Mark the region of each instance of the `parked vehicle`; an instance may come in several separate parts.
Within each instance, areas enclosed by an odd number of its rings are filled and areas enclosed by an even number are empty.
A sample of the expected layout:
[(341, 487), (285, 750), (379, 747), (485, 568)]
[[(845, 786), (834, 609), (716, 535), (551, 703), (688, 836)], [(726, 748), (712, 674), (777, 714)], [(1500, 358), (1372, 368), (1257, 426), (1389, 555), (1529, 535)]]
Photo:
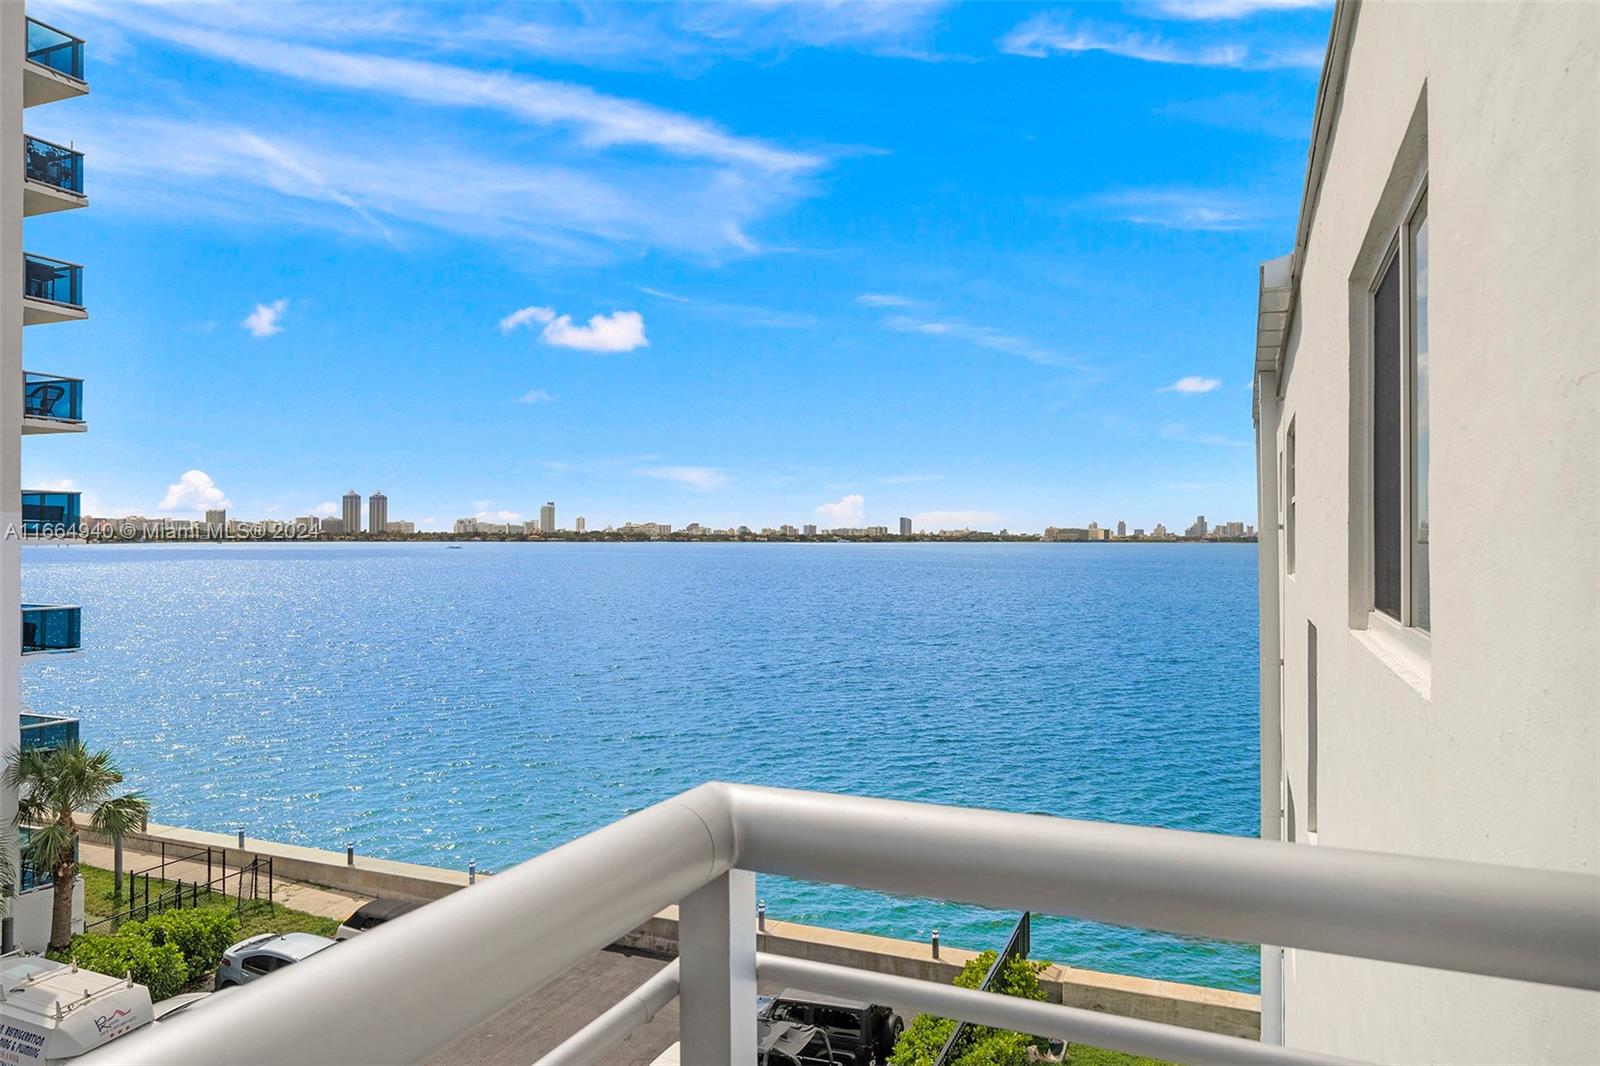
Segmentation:
[[(756, 1066), (849, 1066), (850, 1060), (835, 1057), (828, 1044), (826, 1034), (814, 1026), (805, 1026), (787, 1022), (769, 1022), (758, 1018)], [(653, 1060), (650, 1066), (683, 1066), (681, 1056), (681, 1043), (675, 1042)]]
[(283, 934), (261, 934), (235, 944), (226, 951), (216, 974), (216, 989), (220, 990), (254, 981), (284, 967), (299, 962), (337, 943), (334, 939), (308, 933), (294, 932)]
[(423, 906), (423, 902), (406, 900), (376, 899), (363, 904), (338, 927), (335, 939), (342, 941), (400, 917)]
[(35, 1063), (45, 1066), (66, 1061), (89, 1052), (152, 1021), (152, 1006), (148, 989), (126, 978), (104, 975), (37, 956), (10, 955), (0, 959), (0, 1018), (0, 1063)]
[(870, 1063), (886, 1063), (905, 1025), (903, 1018), (890, 1007), (853, 1000), (811, 994), (794, 990), (786, 990), (773, 1000), (760, 1018), (769, 1023), (785, 1022), (816, 1027), (826, 1036), (831, 1061), (839, 1066), (866, 1066)]
[(154, 1020), (159, 1023), (178, 1019), (190, 1012), (216, 1000), (229, 993), (224, 991), (202, 991), (182, 993), (156, 1003), (153, 1008)]
[(756, 1066), (849, 1066), (852, 1060), (838, 1058), (829, 1044), (827, 1035), (821, 1028), (791, 1022), (758, 1020)]

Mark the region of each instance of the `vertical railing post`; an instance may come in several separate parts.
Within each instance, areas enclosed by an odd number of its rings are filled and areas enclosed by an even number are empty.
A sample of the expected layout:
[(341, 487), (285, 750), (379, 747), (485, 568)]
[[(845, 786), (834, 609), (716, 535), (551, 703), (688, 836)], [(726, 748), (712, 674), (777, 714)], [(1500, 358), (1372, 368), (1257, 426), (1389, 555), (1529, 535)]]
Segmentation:
[(680, 905), (679, 945), (681, 1062), (690, 1063), (728, 1063), (734, 1066), (754, 1066), (756, 1050), (756, 982), (755, 875), (750, 871), (732, 870), (687, 896)]

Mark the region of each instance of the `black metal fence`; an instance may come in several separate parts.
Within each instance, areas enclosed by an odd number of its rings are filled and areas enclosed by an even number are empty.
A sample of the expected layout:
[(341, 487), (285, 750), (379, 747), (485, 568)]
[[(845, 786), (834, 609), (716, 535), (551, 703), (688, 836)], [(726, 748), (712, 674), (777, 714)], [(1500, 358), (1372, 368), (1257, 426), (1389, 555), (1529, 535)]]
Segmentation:
[(253, 856), (230, 867), (227, 849), (207, 847), (169, 856), (163, 843), (161, 862), (154, 866), (130, 873), (125, 880), (126, 898), (118, 900), (118, 910), (110, 916), (85, 925), (84, 932), (114, 932), (123, 921), (141, 920), (163, 911), (231, 903), (239, 912), (249, 903), (265, 902), (269, 910), (275, 905), (272, 857)]
[[(1023, 959), (1027, 958), (1031, 949), (1031, 912), (1023, 912), (1012, 932), (1003, 950), (998, 954), (979, 987), (978, 991), (988, 991), (1001, 974), (1008, 960), (1014, 956)], [(960, 1040), (964, 1034), (968, 1023), (959, 1020), (935, 1061), (934, 1066), (945, 1066), (951, 1059)]]

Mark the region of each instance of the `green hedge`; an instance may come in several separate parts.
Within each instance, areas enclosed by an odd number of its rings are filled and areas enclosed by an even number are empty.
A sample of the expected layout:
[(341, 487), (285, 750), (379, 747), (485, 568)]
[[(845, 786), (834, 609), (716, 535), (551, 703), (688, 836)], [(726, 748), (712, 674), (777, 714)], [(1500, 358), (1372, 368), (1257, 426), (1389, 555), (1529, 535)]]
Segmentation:
[(158, 1001), (180, 993), (187, 983), (217, 966), (225, 950), (237, 940), (240, 929), (238, 917), (223, 907), (164, 912), (141, 921), (125, 922), (115, 934), (78, 934), (67, 950), (53, 954), (63, 961), (75, 960), (81, 967), (103, 974), (119, 977), (131, 971), (134, 980), (148, 987), (153, 1000)]
[[(954, 1066), (1025, 1066), (1030, 1046), (1043, 1046), (1046, 1042), (1022, 1034), (980, 1026), (968, 1026), (954, 1056)], [(903, 1032), (890, 1057), (890, 1066), (931, 1066), (956, 1026), (956, 1021), (920, 1013)], [(1001, 971), (993, 992), (1042, 1002), (1046, 997), (1037, 976), (1049, 963), (1011, 957)], [(958, 987), (977, 989), (998, 955), (990, 950), (969, 961), (952, 983)]]
[(125, 923), (120, 932), (141, 935), (157, 945), (174, 944), (183, 955), (192, 973), (198, 975), (216, 967), (226, 949), (239, 939), (240, 921), (231, 910), (219, 907), (164, 912), (141, 921)]
[(179, 993), (189, 981), (190, 969), (182, 953), (175, 944), (168, 943), (157, 945), (138, 933), (120, 933), (110, 935), (84, 934), (74, 937), (70, 948), (63, 954), (76, 961), (79, 966), (98, 973), (119, 977), (131, 972), (134, 981), (147, 987), (153, 1000), (163, 1000)]

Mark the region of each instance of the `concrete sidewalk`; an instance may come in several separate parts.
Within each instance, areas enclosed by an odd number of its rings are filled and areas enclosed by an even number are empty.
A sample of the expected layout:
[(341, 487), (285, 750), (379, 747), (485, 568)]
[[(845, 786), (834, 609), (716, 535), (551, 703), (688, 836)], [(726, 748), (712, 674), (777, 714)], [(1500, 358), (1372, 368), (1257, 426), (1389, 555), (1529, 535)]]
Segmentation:
[[(276, 877), (273, 881), (273, 899), (275, 903), (296, 910), (341, 921), (371, 898)], [(156, 877), (169, 881), (182, 880), (186, 883), (204, 883), (209, 875), (203, 853), (200, 859), (169, 862)], [(80, 839), (80, 863), (108, 870), (113, 869), (114, 853), (110, 845), (93, 843), (86, 839)], [(162, 861), (161, 853), (124, 846), (124, 874), (157, 867)], [(213, 879), (222, 877), (221, 856), (214, 851), (215, 858), (209, 876)], [(178, 849), (168, 849), (168, 857), (192, 853), (192, 848)], [(230, 877), (236, 865), (229, 864)]]

